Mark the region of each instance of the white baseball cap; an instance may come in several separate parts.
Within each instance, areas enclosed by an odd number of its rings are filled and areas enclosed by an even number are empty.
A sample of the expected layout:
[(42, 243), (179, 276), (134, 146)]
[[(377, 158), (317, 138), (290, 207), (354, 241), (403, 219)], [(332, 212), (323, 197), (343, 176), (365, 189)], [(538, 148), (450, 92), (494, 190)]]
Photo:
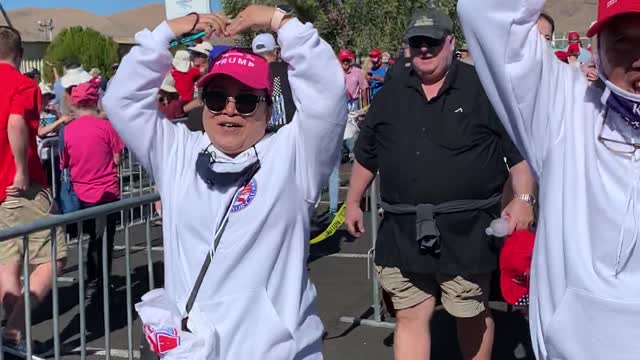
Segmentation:
[(172, 64), (177, 71), (184, 73), (188, 72), (190, 67), (191, 67), (191, 60), (189, 52), (184, 50), (178, 50), (175, 54), (173, 59)]
[(189, 48), (187, 49), (190, 51), (195, 52), (206, 55), (208, 57), (212, 49), (212, 45), (206, 41)]
[(255, 54), (257, 54), (274, 51), (277, 47), (275, 39), (270, 33), (263, 33), (258, 35), (253, 39), (252, 44), (252, 49)]
[(41, 82), (39, 85), (40, 90), (42, 95), (46, 95), (49, 94), (53, 96), (55, 99), (55, 95), (51, 88), (46, 84)]

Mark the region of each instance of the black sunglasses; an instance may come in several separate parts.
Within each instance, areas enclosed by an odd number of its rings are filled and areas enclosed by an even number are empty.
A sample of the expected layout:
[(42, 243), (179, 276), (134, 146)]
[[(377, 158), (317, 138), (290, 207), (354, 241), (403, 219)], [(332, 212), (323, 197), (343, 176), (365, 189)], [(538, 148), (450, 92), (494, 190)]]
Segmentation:
[(408, 39), (408, 43), (411, 48), (418, 49), (425, 47), (428, 48), (438, 48), (444, 43), (445, 37), (439, 39), (425, 36), (415, 36)]
[(234, 102), (237, 113), (243, 116), (249, 116), (255, 113), (260, 102), (266, 102), (268, 101), (266, 97), (262, 97), (251, 93), (241, 93), (235, 96), (229, 96), (221, 91), (213, 90), (204, 92), (202, 98), (204, 104), (211, 113), (218, 114), (223, 112), (228, 102), (230, 101)]

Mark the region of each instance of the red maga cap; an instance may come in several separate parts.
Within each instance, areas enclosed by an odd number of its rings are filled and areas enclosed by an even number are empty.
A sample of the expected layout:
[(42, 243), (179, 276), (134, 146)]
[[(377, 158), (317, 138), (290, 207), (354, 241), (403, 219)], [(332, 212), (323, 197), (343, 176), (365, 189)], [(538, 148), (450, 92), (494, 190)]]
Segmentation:
[(349, 60), (353, 60), (355, 59), (355, 55), (350, 50), (346, 49), (341, 49), (339, 52), (338, 57), (339, 61)]
[(556, 57), (561, 61), (565, 63), (568, 63), (568, 57), (567, 52), (563, 51), (560, 50), (555, 52)]
[(72, 105), (77, 106), (92, 106), (97, 104), (99, 99), (99, 93), (97, 88), (90, 82), (85, 83), (81, 84), (74, 87), (71, 92), (71, 97)]
[(270, 96), (273, 89), (268, 61), (263, 57), (255, 54), (249, 51), (245, 51), (238, 49), (232, 49), (218, 56), (208, 72), (196, 85), (200, 88), (204, 88), (216, 77), (220, 75), (227, 75), (254, 89), (263, 89), (268, 91)]
[(579, 56), (580, 54), (580, 48), (578, 44), (576, 43), (570, 43), (567, 50), (567, 55), (570, 56)]
[(590, 28), (586, 34), (590, 38), (600, 33), (607, 22), (612, 18), (619, 15), (631, 13), (640, 13), (640, 0), (599, 0), (598, 5), (598, 19)]
[(569, 32), (567, 36), (569, 41), (575, 40), (579, 40), (580, 38), (580, 34), (578, 32), (574, 31), (570, 32)]
[(382, 54), (381, 50), (377, 49), (374, 49), (369, 52), (369, 57), (374, 58), (378, 58), (382, 56)]
[(502, 294), (507, 303), (513, 305), (525, 305), (526, 300), (528, 303), (529, 283), (529, 277), (535, 238), (535, 234), (527, 230), (518, 230), (506, 239), (500, 255), (500, 282)]

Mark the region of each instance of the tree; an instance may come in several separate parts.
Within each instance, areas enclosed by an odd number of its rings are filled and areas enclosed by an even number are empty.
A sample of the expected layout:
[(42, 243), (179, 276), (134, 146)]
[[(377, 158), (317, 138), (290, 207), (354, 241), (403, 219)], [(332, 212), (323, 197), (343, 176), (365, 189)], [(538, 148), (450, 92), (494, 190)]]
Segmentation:
[[(47, 48), (44, 60), (55, 65), (61, 75), (64, 62), (70, 59), (77, 59), (80, 64), (87, 70), (98, 67), (105, 76), (110, 77), (113, 73), (111, 65), (119, 61), (119, 45), (110, 38), (90, 28), (85, 28), (77, 26), (65, 29), (57, 35)], [(45, 67), (44, 75), (45, 79), (52, 80), (52, 68)]]
[(457, 13), (457, 4), (458, 0), (437, 0), (437, 5), (447, 13), (453, 21), (454, 25), (454, 35), (457, 41), (458, 46), (464, 45), (466, 43), (463, 31), (458, 18)]
[[(415, 0), (411, 1), (403, 0), (289, 0), (285, 2), (293, 7), (301, 20), (313, 22), (321, 35), (336, 51), (341, 48), (349, 48), (359, 54), (366, 54), (370, 49), (377, 48), (394, 53), (399, 49), (402, 37), (409, 23), (411, 16), (415, 10), (430, 6), (437, 6), (444, 10), (452, 19), (454, 23), (454, 34), (459, 45), (465, 42), (457, 17), (456, 8), (457, 0)], [(275, 0), (224, 0), (224, 12), (232, 17), (249, 4), (255, 3), (269, 5), (275, 5), (283, 2)], [(246, 45), (250, 44), (253, 34), (246, 34), (242, 41)]]
[[(302, 21), (308, 21), (315, 24), (317, 22), (319, 9), (317, 1), (309, 0), (289, 0), (284, 2), (291, 6)], [(225, 14), (231, 17), (234, 17), (247, 6), (251, 4), (259, 4), (273, 6), (284, 3), (283, 1), (273, 0), (223, 0), (223, 9)], [(255, 31), (247, 31), (242, 35), (238, 41), (238, 45), (243, 46), (250, 46), (252, 40), (255, 35)]]

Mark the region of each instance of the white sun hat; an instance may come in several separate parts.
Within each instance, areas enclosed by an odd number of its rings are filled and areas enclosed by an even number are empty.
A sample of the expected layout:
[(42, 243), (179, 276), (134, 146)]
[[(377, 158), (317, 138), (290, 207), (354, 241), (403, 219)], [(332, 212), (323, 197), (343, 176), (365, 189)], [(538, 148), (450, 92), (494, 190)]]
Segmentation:
[(90, 74), (81, 67), (76, 67), (78, 68), (67, 69), (65, 74), (60, 80), (62, 85), (65, 89), (74, 86), (91, 81), (93, 78)]

